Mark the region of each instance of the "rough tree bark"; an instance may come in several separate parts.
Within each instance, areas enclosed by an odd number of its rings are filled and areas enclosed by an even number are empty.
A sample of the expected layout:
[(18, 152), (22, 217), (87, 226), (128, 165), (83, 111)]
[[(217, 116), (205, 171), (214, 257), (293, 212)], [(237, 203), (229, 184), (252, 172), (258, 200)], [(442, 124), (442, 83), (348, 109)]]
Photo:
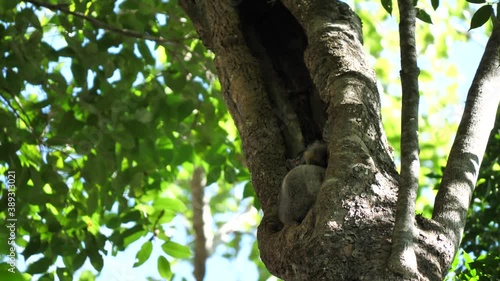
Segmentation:
[[(345, 3), (327, 0), (293, 1), (241, 0), (178, 0), (191, 19), (205, 45), (216, 54), (215, 61), (222, 87), (223, 97), (240, 133), (254, 188), (263, 208), (264, 216), (258, 230), (258, 241), (262, 259), (271, 273), (286, 280), (406, 280), (387, 269), (395, 217), (396, 196), (399, 180), (381, 123), (379, 96), (373, 71), (368, 64), (363, 51), (360, 19)], [(457, 234), (461, 233), (470, 196), (464, 199), (452, 196), (456, 190), (472, 190), (476, 178), (469, 178), (466, 187), (459, 180), (457, 188), (445, 188), (435, 215), (435, 221), (417, 217), (418, 229), (413, 241), (421, 280), (441, 280), (446, 273), (458, 246)], [(301, 225), (284, 227), (277, 218), (277, 202), (281, 181), (286, 173), (285, 161), (316, 139), (325, 139), (329, 148), (329, 163), (324, 183), (316, 203)], [(478, 167), (484, 146), (458, 153), (474, 153), (474, 167)], [(458, 166), (449, 176), (474, 169)], [(498, 42), (492, 47), (496, 49), (496, 66), (498, 69)], [(498, 98), (490, 99), (498, 104)], [(489, 134), (482, 132), (486, 140)]]

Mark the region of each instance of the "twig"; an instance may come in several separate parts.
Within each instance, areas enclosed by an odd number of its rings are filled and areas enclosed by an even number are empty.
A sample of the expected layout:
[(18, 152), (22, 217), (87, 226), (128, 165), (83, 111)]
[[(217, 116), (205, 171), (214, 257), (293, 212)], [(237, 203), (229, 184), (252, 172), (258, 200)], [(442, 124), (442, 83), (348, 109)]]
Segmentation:
[[(170, 44), (172, 43), (172, 41), (162, 37), (153, 36), (145, 33), (142, 33), (128, 29), (124, 29), (113, 26), (103, 22), (93, 17), (91, 17), (79, 12), (70, 11), (67, 7), (67, 4), (52, 4), (38, 1), (34, 0), (28, 0), (24, 1), (39, 7), (43, 7), (49, 9), (53, 11), (60, 11), (65, 13), (70, 14), (83, 19), (91, 23), (94, 27), (100, 28), (126, 36), (137, 38), (154, 41), (159, 43)], [(183, 38), (183, 40), (187, 40), (190, 38)]]
[(2, 87), (2, 91), (12, 96), (12, 98), (15, 102), (20, 111), (21, 111), (22, 115), (18, 113), (16, 108), (12, 105), (9, 99), (0, 94), (0, 95), (12, 111), (15, 116), (19, 119), (24, 122), (29, 129), (30, 132), (37, 141), (39, 141), (39, 137), (36, 135), (30, 119), (26, 112), (19, 101), (15, 95), (8, 90)]

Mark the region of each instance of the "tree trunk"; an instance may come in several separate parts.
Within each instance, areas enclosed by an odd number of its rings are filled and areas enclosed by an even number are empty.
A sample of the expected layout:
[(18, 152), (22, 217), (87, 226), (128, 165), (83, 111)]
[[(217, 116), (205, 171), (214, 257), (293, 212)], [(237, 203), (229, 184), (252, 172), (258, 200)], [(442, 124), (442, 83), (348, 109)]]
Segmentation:
[[(386, 269), (390, 254), (399, 179), (381, 123), (379, 95), (373, 71), (369, 66), (363, 52), (360, 20), (345, 3), (327, 0), (309, 1), (225, 0), (179, 0), (193, 22), (205, 45), (216, 54), (215, 60), (225, 102), (241, 135), (253, 186), (262, 205), (264, 216), (258, 230), (258, 241), (262, 259), (271, 273), (286, 280), (405, 280)], [(283, 226), (277, 216), (277, 204), (281, 181), (286, 174), (286, 160), (293, 157), (308, 144), (319, 139), (326, 140), (329, 150), (329, 163), (324, 182), (316, 203), (300, 225)], [(455, 252), (452, 241), (440, 235), (442, 228), (431, 220), (417, 217), (418, 231), (414, 239), (420, 280), (442, 280), (450, 265)]]

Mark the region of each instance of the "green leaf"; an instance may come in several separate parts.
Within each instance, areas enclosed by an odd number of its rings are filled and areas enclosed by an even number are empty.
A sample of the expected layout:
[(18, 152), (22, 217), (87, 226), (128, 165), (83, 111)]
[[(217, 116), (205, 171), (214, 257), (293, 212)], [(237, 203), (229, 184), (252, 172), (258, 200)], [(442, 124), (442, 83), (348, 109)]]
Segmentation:
[(96, 270), (99, 272), (102, 270), (104, 261), (101, 255), (98, 251), (91, 251), (89, 254), (90, 261), (95, 270)]
[(176, 198), (158, 198), (153, 201), (153, 207), (157, 208), (158, 209), (166, 209), (176, 213), (182, 213), (188, 210), (187, 209), (187, 208), (183, 202)]
[(145, 42), (145, 41), (142, 40), (137, 42), (138, 49), (140, 53), (146, 62), (146, 63), (150, 65), (154, 65), (155, 61), (150, 51)]
[(39, 235), (35, 235), (31, 236), (29, 241), (23, 252), (23, 256), (27, 259), (31, 256), (39, 252), (41, 246), (40, 235), (38, 234)]
[(142, 213), (138, 210), (133, 209), (121, 214), (120, 216), (121, 220), (122, 223), (131, 222), (138, 222), (142, 217)]
[(418, 8), (414, 8), (416, 9), (416, 17), (421, 20), (427, 23), (432, 24), (432, 21), (430, 16), (427, 12), (422, 9)]
[(35, 145), (31, 145), (24, 143), (21, 148), (21, 152), (24, 159), (33, 165), (39, 165), (41, 160), (41, 156), (37, 146)]
[(489, 19), (493, 12), (493, 9), (491, 5), (484, 5), (476, 11), (471, 20), (471, 25), (469, 31), (473, 29), (481, 26), (485, 24)]
[(30, 60), (30, 62), (29, 60), (25, 66), (27, 68), (21, 71), (20, 72), (26, 81), (34, 85), (39, 85), (43, 83), (46, 79), (45, 73), (42, 70), (38, 64), (38, 62)]
[(13, 93), (17, 93), (20, 92), (23, 87), (23, 79), (21, 78), (19, 74), (10, 69), (8, 69), (6, 75), (6, 81), (8, 81), (8, 83), (6, 83), (6, 87)]
[(51, 258), (46, 257), (42, 257), (42, 258), (33, 263), (29, 265), (28, 266), (27, 272), (31, 274), (37, 274), (46, 273), (48, 270), (49, 266), (51, 266), (53, 262)]
[(34, 46), (35, 45), (39, 45), (39, 44), (41, 40), (43, 35), (43, 31), (41, 30), (35, 30), (30, 36), (28, 41), (28, 45)]
[(185, 144), (181, 144), (181, 145), (175, 148), (174, 153), (175, 151), (174, 158), (171, 163), (175, 166), (183, 164), (185, 162), (192, 162), (193, 156), (193, 148), (191, 145)]
[(194, 102), (190, 100), (185, 100), (179, 105), (178, 105), (177, 109), (178, 121), (182, 121), (189, 116), (192, 115), (194, 110), (195, 110), (195, 106), (196, 106)]
[(71, 66), (71, 70), (74, 78), (77, 83), (78, 86), (81, 86), (86, 85), (87, 71), (83, 66), (74, 59), (72, 62)]
[(237, 178), (236, 177), (236, 173), (235, 169), (231, 166), (225, 166), (224, 171), (224, 178), (227, 183), (233, 183), (235, 182)]
[(95, 277), (93, 273), (89, 270), (85, 270), (81, 273), (79, 281), (95, 281)]
[(438, 10), (436, 9), (438, 8), (440, 3), (439, 4), (439, 0), (431, 0), (431, 3), (434, 10)]
[(170, 280), (172, 276), (172, 274), (169, 261), (163, 256), (160, 256), (157, 263), (158, 271), (161, 277), (167, 280)]
[(467, 2), (472, 3), (478, 4), (485, 3), (486, 3), (486, 0), (466, 0)]
[(152, 252), (153, 247), (151, 241), (148, 241), (144, 243), (141, 248), (138, 252), (136, 256), (136, 261), (133, 266), (133, 267), (137, 267), (141, 265), (148, 260)]
[(72, 259), (73, 269), (76, 270), (80, 269), (83, 265), (87, 258), (87, 256), (84, 251), (83, 251), (79, 253)]
[(99, 194), (98, 187), (97, 185), (93, 185), (88, 188), (89, 189), (91, 189), (87, 192), (89, 193), (89, 197), (87, 201), (87, 205), (88, 209), (87, 208), (87, 213), (89, 216), (96, 212), (97, 209), (99, 205)]
[(255, 192), (250, 182), (247, 182), (245, 185), (243, 192), (243, 198), (253, 197), (256, 196)]
[(26, 28), (30, 25), (38, 29), (41, 28), (41, 25), (38, 18), (35, 14), (33, 9), (28, 8), (24, 8), (26, 9), (23, 9), (17, 14), (16, 19), (16, 29), (21, 32), (26, 30)]
[(16, 1), (1, 1), (1, 5), (3, 10), (8, 10), (13, 9), (18, 5), (16, 4), (20, 4)]
[(109, 163), (102, 159), (98, 159), (96, 156), (90, 155), (87, 160), (83, 169), (82, 170), (82, 177), (90, 184), (103, 184), (107, 182), (108, 178), (105, 172), (109, 171)]
[(220, 166), (210, 166), (209, 171), (207, 175), (207, 185), (208, 185), (217, 181), (219, 178), (221, 174), (222, 170)]
[(39, 278), (40, 281), (56, 281), (55, 276), (53, 272), (48, 272), (50, 273), (46, 273)]
[(182, 91), (186, 84), (186, 74), (179, 71), (171, 70), (164, 72), (163, 76), (167, 85), (172, 91), (177, 93)]
[(245, 185), (243, 192), (243, 198), (253, 197), (254, 198), (253, 205), (256, 209), (261, 209), (262, 207), (256, 195), (252, 185), (250, 181), (248, 181)]
[(473, 258), (466, 252), (465, 251), (463, 252), (464, 264), (466, 265), (472, 262), (473, 262)]
[(86, 252), (94, 269), (98, 271), (99, 272), (102, 270), (103, 266), (103, 258), (99, 251), (100, 250), (95, 236), (89, 232), (88, 231), (86, 237), (85, 242), (85, 246)]
[(393, 6), (392, 4), (392, 0), (381, 0), (381, 3), (384, 9), (390, 14), (392, 14), (392, 10)]
[(71, 275), (70, 271), (69, 271), (65, 268), (58, 267), (56, 270), (57, 275), (60, 281), (71, 281), (73, 280), (73, 276)]
[(125, 247), (132, 243), (136, 241), (146, 233), (143, 226), (139, 224), (131, 228), (126, 230), (122, 233), (120, 235), (123, 239)]
[(176, 258), (188, 258), (192, 257), (191, 251), (190, 251), (189, 247), (181, 245), (175, 242), (171, 241), (167, 241), (161, 246), (164, 252), (170, 256)]
[(32, 280), (29, 275), (30, 274), (24, 274), (20, 273), (18, 269), (14, 266), (13, 268), (9, 263), (0, 263), (0, 280), (19, 281), (27, 281)]

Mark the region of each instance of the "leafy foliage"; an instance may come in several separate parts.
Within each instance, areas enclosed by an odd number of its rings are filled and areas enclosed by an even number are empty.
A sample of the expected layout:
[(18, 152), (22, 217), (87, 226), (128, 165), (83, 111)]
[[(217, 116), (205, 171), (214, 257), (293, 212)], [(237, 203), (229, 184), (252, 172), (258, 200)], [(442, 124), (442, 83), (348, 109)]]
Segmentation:
[[(188, 181), (195, 166), (202, 166), (208, 171), (208, 183), (218, 183), (216, 191), (220, 196), (211, 201), (214, 212), (221, 212), (227, 200), (235, 200), (228, 196), (233, 182), (248, 180), (248, 173), (243, 166), (239, 140), (220, 96), (220, 86), (215, 79), (212, 55), (203, 47), (175, 1), (124, 1), (105, 0), (65, 2), (45, 1), (0, 1), (0, 44), (2, 72), (0, 76), (0, 121), (2, 129), (0, 136), (0, 170), (3, 175), (9, 171), (15, 174), (15, 194), (16, 242), (28, 264), (26, 273), (52, 279), (56, 276), (66, 281), (88, 260), (98, 273), (103, 267), (103, 256), (120, 252), (142, 237), (166, 241), (161, 247), (166, 254), (176, 259), (189, 259), (192, 255), (189, 248), (172, 241), (165, 231), (176, 215), (191, 216)], [(137, 254), (136, 266), (143, 264), (151, 256), (152, 242), (146, 242)], [(158, 260), (158, 272), (165, 278), (171, 277), (170, 260), (162, 256)], [(7, 189), (2, 185), (1, 219), (6, 220)], [(9, 253), (8, 245), (2, 242), (1, 254)], [(7, 233), (1, 231), (2, 241), (7, 241)], [(111, 253), (105, 246), (106, 241), (112, 244)], [(63, 262), (53, 266), (61, 257)]]

